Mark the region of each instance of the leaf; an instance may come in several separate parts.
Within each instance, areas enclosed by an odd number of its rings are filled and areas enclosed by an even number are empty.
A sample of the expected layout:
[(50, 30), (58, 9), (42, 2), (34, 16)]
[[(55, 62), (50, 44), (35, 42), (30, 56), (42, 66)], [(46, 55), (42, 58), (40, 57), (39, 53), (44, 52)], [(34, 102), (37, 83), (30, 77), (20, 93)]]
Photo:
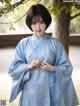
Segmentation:
[(3, 0), (0, 0), (1, 3), (3, 3)]
[(45, 5), (46, 7), (51, 3), (50, 0), (41, 0), (41, 3)]
[(16, 30), (13, 26), (12, 24), (9, 29), (10, 30), (14, 30), (15, 31)]
[(59, 10), (62, 11), (66, 9), (66, 5), (61, 5)]
[(10, 4), (11, 0), (4, 0), (5, 3)]

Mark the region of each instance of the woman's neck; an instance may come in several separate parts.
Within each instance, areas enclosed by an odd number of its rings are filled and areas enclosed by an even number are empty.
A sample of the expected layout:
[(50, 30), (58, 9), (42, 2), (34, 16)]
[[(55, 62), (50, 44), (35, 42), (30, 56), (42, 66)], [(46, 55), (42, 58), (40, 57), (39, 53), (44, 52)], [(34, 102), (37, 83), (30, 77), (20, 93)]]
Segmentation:
[(39, 38), (44, 38), (45, 34), (45, 31), (44, 33), (40, 35), (36, 34), (35, 35)]

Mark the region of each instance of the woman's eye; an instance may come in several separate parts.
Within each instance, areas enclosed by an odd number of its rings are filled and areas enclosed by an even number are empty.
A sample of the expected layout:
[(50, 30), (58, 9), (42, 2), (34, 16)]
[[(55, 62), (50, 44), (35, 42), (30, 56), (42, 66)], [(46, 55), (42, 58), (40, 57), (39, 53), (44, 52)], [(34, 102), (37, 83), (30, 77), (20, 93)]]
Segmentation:
[(35, 22), (31, 23), (35, 25), (37, 23)]
[(45, 22), (42, 21), (39, 23), (43, 24)]

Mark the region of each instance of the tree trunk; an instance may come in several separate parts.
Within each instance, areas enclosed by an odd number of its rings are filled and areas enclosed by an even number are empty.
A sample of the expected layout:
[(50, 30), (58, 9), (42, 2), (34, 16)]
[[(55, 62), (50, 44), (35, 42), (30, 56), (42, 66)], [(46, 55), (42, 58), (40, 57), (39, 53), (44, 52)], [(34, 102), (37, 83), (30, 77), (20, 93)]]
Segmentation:
[[(70, 10), (69, 12), (67, 11), (66, 13), (66, 9), (65, 9), (61, 11), (60, 10), (57, 11), (60, 11), (60, 14), (59, 13), (56, 17), (55, 30), (55, 32), (54, 32), (56, 36), (62, 43), (64, 47), (68, 54), (69, 46), (69, 35), (70, 21), (70, 17), (71, 19), (70, 14)], [(71, 5), (66, 3), (67, 4), (63, 3), (63, 0), (52, 0), (53, 7), (54, 5), (56, 9), (58, 9), (57, 6), (58, 8), (60, 4), (65, 5), (67, 9), (68, 11), (68, 9), (71, 10)]]
[(68, 54), (69, 46), (69, 34), (70, 20), (70, 14), (65, 12), (66, 11), (64, 11), (59, 14), (61, 15), (56, 16), (56, 21), (55, 30), (55, 34), (57, 38), (61, 41), (64, 47)]

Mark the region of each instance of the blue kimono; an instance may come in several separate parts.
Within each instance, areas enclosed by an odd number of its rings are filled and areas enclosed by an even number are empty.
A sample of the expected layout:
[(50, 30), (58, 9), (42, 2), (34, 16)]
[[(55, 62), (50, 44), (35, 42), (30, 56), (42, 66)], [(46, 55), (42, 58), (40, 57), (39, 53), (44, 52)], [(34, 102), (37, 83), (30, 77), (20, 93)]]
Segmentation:
[[(10, 98), (10, 102), (14, 101), (20, 92), (21, 93), (20, 102), (20, 106), (77, 106), (78, 102), (75, 90), (73, 86), (72, 80), (71, 78), (72, 70), (72, 66), (66, 53), (61, 43), (56, 39), (51, 37), (46, 34), (42, 38), (38, 38), (34, 33), (33, 36), (22, 39), (18, 44), (16, 48), (16, 51), (15, 56), (10, 66), (9, 70), (9, 74), (12, 78), (13, 80), (11, 94)], [(48, 63), (54, 66), (55, 66), (55, 70), (53, 72), (47, 71), (38, 66), (33, 69), (31, 70), (33, 71), (28, 70), (27, 65), (31, 63), (33, 59), (37, 59)]]

